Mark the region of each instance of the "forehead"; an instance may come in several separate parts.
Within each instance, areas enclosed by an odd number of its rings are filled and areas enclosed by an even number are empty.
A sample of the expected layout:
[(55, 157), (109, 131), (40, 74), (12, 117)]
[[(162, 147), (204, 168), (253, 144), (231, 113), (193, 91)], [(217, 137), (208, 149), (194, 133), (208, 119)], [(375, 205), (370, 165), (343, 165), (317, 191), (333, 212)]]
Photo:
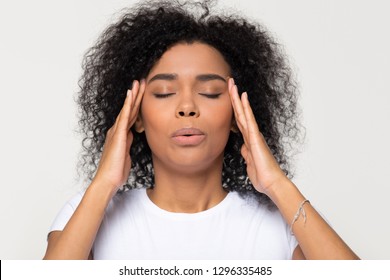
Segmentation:
[(180, 43), (173, 46), (167, 50), (152, 68), (148, 75), (148, 77), (161, 73), (175, 73), (179, 76), (196, 75), (207, 73), (213, 73), (221, 75), (225, 77), (230, 74), (230, 68), (220, 52), (211, 46), (203, 43), (196, 42), (194, 43)]

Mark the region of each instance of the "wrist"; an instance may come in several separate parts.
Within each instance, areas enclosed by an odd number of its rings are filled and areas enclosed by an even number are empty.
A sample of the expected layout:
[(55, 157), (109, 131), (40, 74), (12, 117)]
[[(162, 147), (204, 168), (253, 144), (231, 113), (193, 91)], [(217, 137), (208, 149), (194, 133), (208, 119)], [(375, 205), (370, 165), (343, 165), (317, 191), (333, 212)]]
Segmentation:
[(99, 180), (98, 178), (94, 178), (87, 190), (88, 193), (93, 195), (95, 197), (100, 201), (105, 202), (103, 203), (108, 204), (111, 199), (116, 193), (118, 188), (112, 186), (103, 180)]
[(264, 193), (277, 205), (283, 201), (287, 200), (292, 196), (290, 195), (299, 193), (301, 195), (299, 191), (292, 181), (291, 181), (288, 177), (284, 176), (278, 180), (268, 187), (266, 192)]

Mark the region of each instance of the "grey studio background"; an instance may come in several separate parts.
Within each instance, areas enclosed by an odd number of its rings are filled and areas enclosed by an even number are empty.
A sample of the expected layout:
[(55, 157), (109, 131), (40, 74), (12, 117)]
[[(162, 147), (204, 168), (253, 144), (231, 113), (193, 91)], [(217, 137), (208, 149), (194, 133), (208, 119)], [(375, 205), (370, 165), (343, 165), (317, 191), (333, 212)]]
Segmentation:
[[(388, 13), (390, 7), (387, 1), (287, 1), (220, 0), (219, 6), (236, 9), (249, 17), (265, 24), (284, 46), (300, 84), (303, 124), (306, 128), (306, 142), (302, 152), (297, 158), (295, 182), (307, 198), (316, 206), (353, 250), (363, 259), (390, 259), (390, 218), (389, 162), (390, 154), (390, 95), (388, 83), (390, 76), (390, 20)], [(64, 1), (0, 1), (0, 120), (1, 124), (0, 167), (1, 174), (0, 203), (0, 259), (41, 259), (45, 252), (47, 231), (55, 216), (62, 206), (83, 184), (77, 180), (76, 166), (81, 138), (75, 133), (77, 109), (74, 102), (83, 54), (94, 42), (101, 31), (113, 20), (121, 9), (131, 5), (135, 1), (74, 0)]]

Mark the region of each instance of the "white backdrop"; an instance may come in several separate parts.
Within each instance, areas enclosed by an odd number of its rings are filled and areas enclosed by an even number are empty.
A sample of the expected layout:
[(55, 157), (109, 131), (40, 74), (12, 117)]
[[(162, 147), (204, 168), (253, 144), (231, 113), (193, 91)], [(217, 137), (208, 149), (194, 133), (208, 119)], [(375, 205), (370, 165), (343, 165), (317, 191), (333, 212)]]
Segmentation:
[[(390, 218), (389, 162), (390, 152), (390, 95), (388, 83), (390, 76), (389, 1), (312, 1), (279, 1), (220, 0), (220, 6), (234, 8), (246, 15), (265, 24), (284, 46), (298, 77), (301, 90), (301, 105), (303, 112), (303, 123), (307, 130), (305, 146), (297, 161), (297, 176), (294, 181), (305, 195), (326, 217), (336, 230), (362, 259), (390, 259)], [(0, 161), (1, 180), (0, 195), (0, 259), (41, 259), (45, 251), (47, 230), (55, 216), (65, 202), (82, 185), (77, 181), (76, 165), (81, 139), (74, 131), (77, 127), (76, 108), (74, 101), (83, 53), (91, 46), (101, 31), (115, 18), (114, 14), (135, 1), (74, 0), (62, 1), (37, 0), (0, 1), (0, 120), (1, 124)]]

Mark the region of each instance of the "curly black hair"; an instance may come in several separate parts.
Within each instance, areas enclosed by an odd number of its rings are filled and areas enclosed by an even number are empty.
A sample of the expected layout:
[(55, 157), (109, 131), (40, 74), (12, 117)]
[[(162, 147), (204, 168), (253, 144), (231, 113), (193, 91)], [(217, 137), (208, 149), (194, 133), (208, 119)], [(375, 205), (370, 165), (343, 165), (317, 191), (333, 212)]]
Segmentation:
[[(175, 44), (184, 42), (188, 43), (199, 42), (207, 44), (218, 50), (230, 66), (232, 74), (240, 92), (247, 92), (258, 125), (272, 153), (288, 177), (292, 178), (290, 154), (292, 143), (297, 143), (300, 137), (300, 128), (297, 111), (297, 87), (292, 77), (292, 70), (288, 67), (282, 48), (263, 26), (235, 14), (221, 14), (212, 15), (213, 1), (184, 2), (176, 1), (144, 1), (125, 11), (118, 21), (107, 28), (102, 34), (94, 46), (86, 52), (83, 62), (83, 73), (79, 81), (80, 93), (77, 100), (80, 110), (80, 125), (83, 136), (83, 149), (79, 165), (91, 181), (97, 168), (105, 140), (106, 133), (113, 124), (123, 105), (127, 89), (131, 88), (132, 81), (144, 79), (152, 67), (167, 50)], [(225, 149), (222, 179), (223, 187), (230, 191), (236, 191), (244, 195), (251, 194), (258, 198), (260, 202), (273, 205), (269, 198), (255, 190), (247, 176), (245, 163), (240, 153), (243, 142), (241, 134), (231, 132)], [(132, 169), (125, 188), (152, 187), (154, 179), (151, 152), (144, 133), (133, 132), (134, 138), (130, 152), (132, 160)]]

